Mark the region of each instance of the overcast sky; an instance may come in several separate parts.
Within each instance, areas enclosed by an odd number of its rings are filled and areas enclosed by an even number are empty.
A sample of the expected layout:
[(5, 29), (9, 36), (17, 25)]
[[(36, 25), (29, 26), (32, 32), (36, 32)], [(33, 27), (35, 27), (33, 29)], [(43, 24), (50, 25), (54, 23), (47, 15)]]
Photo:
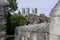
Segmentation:
[(50, 14), (51, 10), (58, 1), (59, 0), (17, 0), (18, 6), (18, 10), (22, 11), (20, 10), (23, 8), (28, 8), (32, 9), (33, 8), (37, 8), (38, 10), (38, 14), (43, 13), (48, 16)]

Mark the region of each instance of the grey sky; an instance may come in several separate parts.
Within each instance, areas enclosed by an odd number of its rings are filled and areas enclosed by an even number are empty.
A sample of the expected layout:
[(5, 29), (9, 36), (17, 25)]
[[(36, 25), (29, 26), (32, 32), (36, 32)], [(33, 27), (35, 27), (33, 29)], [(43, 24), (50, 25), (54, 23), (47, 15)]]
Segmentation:
[(52, 9), (57, 2), (59, 0), (17, 0), (18, 6), (18, 10), (22, 11), (21, 10), (21, 8), (31, 8), (29, 9), (34, 8), (38, 8), (38, 14), (43, 13), (48, 16), (50, 13)]

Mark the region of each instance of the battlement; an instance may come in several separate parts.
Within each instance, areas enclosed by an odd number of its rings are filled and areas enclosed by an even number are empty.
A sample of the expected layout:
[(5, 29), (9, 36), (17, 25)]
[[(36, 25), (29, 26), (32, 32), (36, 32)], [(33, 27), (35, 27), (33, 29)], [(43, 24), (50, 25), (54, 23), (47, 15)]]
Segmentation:
[(22, 8), (22, 12), (20, 12), (24, 15), (26, 15), (30, 14), (31, 11), (32, 11), (32, 14), (37, 14), (37, 8), (32, 8), (32, 9), (30, 12), (30, 9), (28, 8), (24, 9), (26, 8)]

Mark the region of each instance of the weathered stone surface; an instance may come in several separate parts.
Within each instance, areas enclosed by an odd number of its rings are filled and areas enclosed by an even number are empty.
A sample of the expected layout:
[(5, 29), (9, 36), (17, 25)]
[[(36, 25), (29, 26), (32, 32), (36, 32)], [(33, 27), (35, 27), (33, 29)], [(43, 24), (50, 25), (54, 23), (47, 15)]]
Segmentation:
[(50, 29), (49, 32), (50, 33), (49, 40), (60, 40), (60, 0), (58, 2), (52, 10), (51, 15), (50, 13), (50, 18), (49, 29)]
[(58, 1), (58, 2), (54, 8), (53, 9), (50, 15), (50, 19), (51, 17), (49, 28), (50, 26), (50, 33), (53, 34), (60, 35), (60, 30), (59, 32), (60, 28), (60, 1)]
[[(15, 29), (15, 40), (44, 40), (45, 39), (48, 40), (48, 38), (45, 38), (45, 37), (48, 37), (48, 35), (50, 33), (46, 32), (46, 30), (45, 30), (47, 27), (48, 24), (42, 23), (42, 24), (26, 25), (26, 26), (18, 27)], [(45, 35), (45, 33), (47, 34)], [(47, 30), (48, 30), (48, 29)]]
[(60, 40), (60, 35), (51, 34), (49, 40)]
[(8, 1), (6, 0), (0, 0), (0, 5), (8, 5)]
[(0, 40), (5, 40), (5, 38), (0, 38)]
[(0, 0), (0, 40), (5, 40), (6, 34), (6, 23), (7, 17), (8, 5), (7, 7), (8, 3), (7, 0)]

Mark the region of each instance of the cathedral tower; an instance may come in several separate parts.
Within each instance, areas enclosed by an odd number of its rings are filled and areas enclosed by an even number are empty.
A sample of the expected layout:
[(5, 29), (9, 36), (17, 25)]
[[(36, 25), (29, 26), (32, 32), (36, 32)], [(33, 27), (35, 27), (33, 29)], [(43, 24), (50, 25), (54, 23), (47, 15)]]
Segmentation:
[(32, 8), (32, 14), (37, 14), (37, 8)]

